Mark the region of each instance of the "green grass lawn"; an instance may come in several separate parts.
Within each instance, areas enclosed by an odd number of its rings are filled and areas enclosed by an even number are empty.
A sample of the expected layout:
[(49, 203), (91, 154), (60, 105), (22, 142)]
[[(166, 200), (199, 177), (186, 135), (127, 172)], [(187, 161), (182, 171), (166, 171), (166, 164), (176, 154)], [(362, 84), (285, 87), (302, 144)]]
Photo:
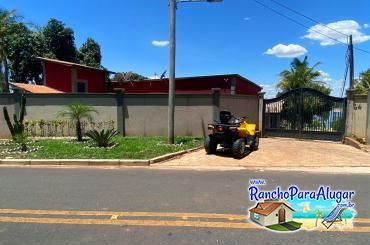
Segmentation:
[[(272, 230), (279, 231), (290, 231), (289, 229), (279, 224), (274, 224), (276, 225), (265, 226), (268, 228)], [(299, 223), (294, 221), (289, 221), (291, 222), (286, 222), (289, 224), (299, 229), (300, 229), (300, 228), (302, 224), (303, 223)]]
[(14, 152), (12, 153), (4, 152), (7, 148), (11, 148), (11, 146), (0, 145), (0, 159), (9, 158), (36, 159), (148, 159), (166, 154), (197, 147), (202, 145), (203, 139), (194, 137), (176, 137), (176, 145), (168, 145), (166, 137), (116, 137), (115, 142), (119, 144), (113, 148), (93, 148), (89, 147), (94, 144), (90, 141), (86, 141), (83, 143), (77, 143), (76, 141), (67, 139), (46, 139), (38, 140), (30, 144), (29, 147), (40, 147), (40, 149), (35, 152), (27, 153), (20, 153)]
[(288, 222), (289, 224), (295, 227), (300, 228), (301, 228), (302, 224), (302, 223), (297, 222), (293, 221)]
[(287, 227), (282, 226), (279, 224), (274, 224), (276, 225), (265, 226), (268, 228), (272, 230), (279, 231), (289, 231), (289, 229), (285, 228)]

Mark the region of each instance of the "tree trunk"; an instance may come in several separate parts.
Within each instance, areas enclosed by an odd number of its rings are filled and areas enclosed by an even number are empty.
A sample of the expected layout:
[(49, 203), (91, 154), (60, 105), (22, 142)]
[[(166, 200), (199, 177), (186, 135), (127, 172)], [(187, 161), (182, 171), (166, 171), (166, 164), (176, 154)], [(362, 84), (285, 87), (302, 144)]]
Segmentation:
[(76, 125), (76, 129), (77, 139), (78, 141), (82, 141), (82, 133), (81, 124), (80, 120), (77, 120)]
[(9, 88), (9, 72), (7, 58), (5, 57), (3, 61), (4, 67), (4, 74), (5, 88), (4, 92), (9, 93), (10, 89)]

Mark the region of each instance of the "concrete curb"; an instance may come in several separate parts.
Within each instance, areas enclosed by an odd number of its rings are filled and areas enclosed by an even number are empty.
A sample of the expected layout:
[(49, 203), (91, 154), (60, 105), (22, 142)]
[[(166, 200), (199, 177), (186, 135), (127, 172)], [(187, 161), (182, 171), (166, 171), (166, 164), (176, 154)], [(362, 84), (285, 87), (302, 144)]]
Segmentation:
[(34, 165), (38, 166), (43, 165), (47, 166), (48, 165), (55, 166), (59, 165), (72, 166), (148, 166), (151, 164), (162, 162), (169, 159), (191, 152), (192, 152), (200, 149), (204, 147), (198, 147), (194, 148), (164, 155), (150, 159), (145, 160), (135, 159), (121, 159), (123, 160), (117, 159), (0, 159), (0, 165)]
[(369, 152), (368, 151), (364, 145), (360, 143), (355, 139), (350, 137), (345, 137), (345, 138), (343, 143), (350, 146), (354, 147), (361, 150), (365, 152)]
[(135, 160), (137, 159), (130, 160), (108, 159), (1, 159), (0, 162), (1, 165), (31, 165), (38, 166), (42, 165), (49, 166), (61, 166), (59, 165), (68, 166), (150, 166), (150, 160)]
[(173, 153), (171, 153), (154, 158), (150, 159), (150, 164), (153, 164), (165, 161), (178, 156), (195, 151), (203, 148), (203, 146), (199, 147), (198, 147), (190, 149), (177, 152)]

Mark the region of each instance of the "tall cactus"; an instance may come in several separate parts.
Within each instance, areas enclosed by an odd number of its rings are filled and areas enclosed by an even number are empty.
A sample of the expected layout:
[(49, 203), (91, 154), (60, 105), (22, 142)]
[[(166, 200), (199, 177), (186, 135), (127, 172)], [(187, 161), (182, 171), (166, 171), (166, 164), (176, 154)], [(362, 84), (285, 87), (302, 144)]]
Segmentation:
[(11, 122), (8, 111), (6, 107), (3, 107), (3, 114), (10, 132), (13, 139), (15, 139), (16, 135), (23, 134), (24, 132), (24, 124), (23, 124), (25, 112), (26, 102), (26, 96), (23, 94), (22, 93), (21, 100), (21, 106), (19, 116), (19, 120), (16, 114), (13, 114), (13, 119), (14, 123)]

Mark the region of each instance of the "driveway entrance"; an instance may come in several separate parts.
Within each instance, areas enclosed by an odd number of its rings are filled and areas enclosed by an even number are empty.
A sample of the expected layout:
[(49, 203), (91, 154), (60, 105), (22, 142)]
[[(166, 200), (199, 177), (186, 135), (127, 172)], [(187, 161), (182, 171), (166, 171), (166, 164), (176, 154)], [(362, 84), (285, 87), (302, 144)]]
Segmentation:
[(311, 168), (318, 167), (370, 167), (370, 153), (367, 153), (350, 146), (337, 142), (325, 141), (302, 140), (287, 138), (260, 138), (260, 147), (258, 151), (247, 153), (245, 157), (239, 160), (234, 159), (230, 154), (219, 151), (216, 155), (207, 155), (204, 149), (190, 153), (163, 163), (152, 165), (155, 166), (161, 165), (178, 166), (194, 166), (215, 167), (219, 166), (236, 167), (251, 167), (255, 168), (276, 167), (307, 167)]
[(313, 89), (307, 88), (299, 88), (288, 92), (276, 98), (264, 100), (263, 134), (267, 136), (284, 137), (289, 137), (305, 139), (316, 139), (341, 141), (343, 138), (345, 127), (346, 103), (346, 98), (341, 98), (329, 96)]

